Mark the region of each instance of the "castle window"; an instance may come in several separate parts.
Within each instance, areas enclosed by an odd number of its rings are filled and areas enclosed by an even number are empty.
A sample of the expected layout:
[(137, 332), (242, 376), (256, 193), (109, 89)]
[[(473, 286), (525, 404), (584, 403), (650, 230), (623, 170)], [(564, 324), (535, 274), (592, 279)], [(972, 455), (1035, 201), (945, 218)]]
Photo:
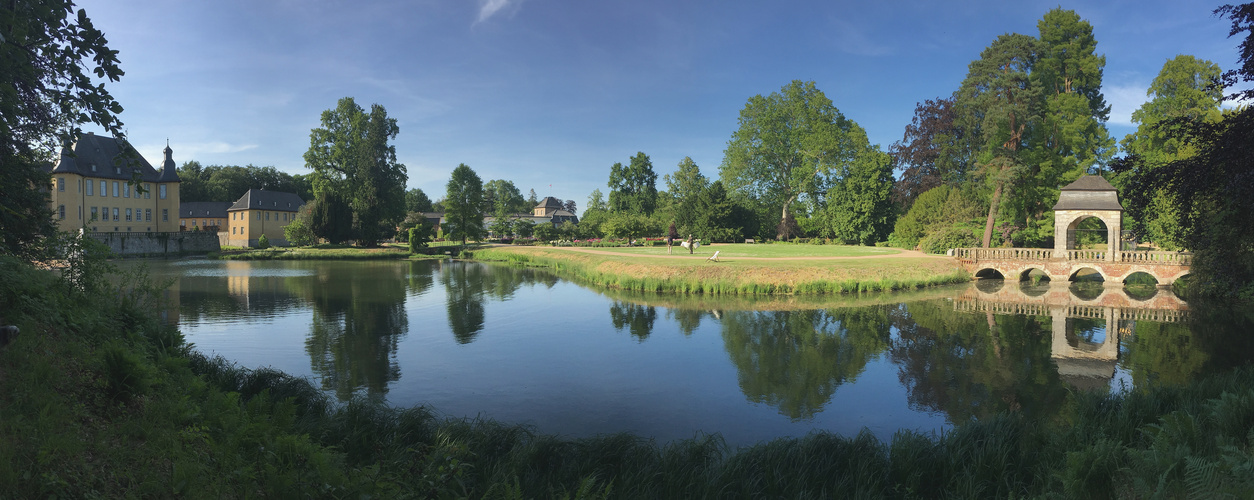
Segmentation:
[(150, 184), (144, 184), (144, 198), (146, 199), (150, 199), (151, 197), (151, 188)]
[(147, 221), (151, 221), (152, 219), (152, 209), (145, 209), (145, 220)]
[(127, 183), (123, 185), (123, 191), (124, 197), (129, 198), (130, 196), (131, 188), (131, 184)]
[(91, 220), (93, 221), (97, 220), (99, 215), (98, 208), (96, 207), (91, 207)]
[(164, 222), (168, 222), (168, 209), (162, 209), (162, 221)]
[(160, 186), (159, 184), (159, 198), (162, 199), (166, 199), (167, 197), (167, 189), (166, 191), (167, 186), (165, 184), (161, 184)]
[(65, 179), (63, 178), (57, 178), (57, 190), (62, 192), (65, 191)]
[(128, 221), (132, 221), (132, 208), (126, 208), (125, 211), (125, 220)]
[(65, 205), (59, 205), (58, 210), (60, 220), (61, 219), (65, 219)]
[(119, 197), (120, 186), (118, 181), (113, 181), (112, 186), (112, 196), (115, 197)]
[(100, 196), (105, 197), (107, 196), (107, 181), (101, 180), (100, 183)]
[[(118, 208), (113, 208), (112, 211), (112, 217), (113, 221), (118, 221), (120, 220), (119, 213), (120, 209)], [(115, 231), (117, 230), (115, 227)]]
[(89, 180), (86, 184), (86, 195), (89, 196), (93, 196), (94, 194), (93, 192), (94, 182), (90, 181)]

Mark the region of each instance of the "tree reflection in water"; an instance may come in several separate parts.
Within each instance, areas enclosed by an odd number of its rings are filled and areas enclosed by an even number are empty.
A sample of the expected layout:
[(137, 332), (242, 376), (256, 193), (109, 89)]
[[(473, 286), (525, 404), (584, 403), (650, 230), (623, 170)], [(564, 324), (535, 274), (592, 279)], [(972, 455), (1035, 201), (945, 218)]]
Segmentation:
[(504, 301), (512, 299), (516, 291), (524, 285), (543, 284), (547, 287), (553, 287), (557, 282), (556, 277), (542, 275), (546, 279), (537, 279), (536, 274), (533, 270), (504, 265), (489, 265), (478, 263), (456, 262), (442, 262), (440, 269), (440, 279), (446, 290), (448, 318), (450, 328), (457, 342), (464, 344), (473, 342), (475, 338), (484, 328), (485, 314), (485, 301), (489, 298)]
[(855, 379), (864, 369), (870, 359), (886, 349), (889, 338), (888, 306), (871, 306), (863, 308), (789, 311), (728, 311), (723, 313), (721, 321), (725, 349), (738, 371), (739, 385), (746, 398), (753, 402), (769, 404), (793, 420), (810, 419), (824, 407), (841, 384)]
[[(343, 266), (331, 265), (319, 267), (317, 279), (304, 281), (308, 285), (303, 294), (308, 297), (313, 311), (311, 331), (305, 343), (314, 373), (321, 377), (323, 389), (332, 390), (340, 400), (346, 400), (363, 389), (370, 396), (381, 396), (387, 392), (388, 384), (399, 379), (400, 371), (396, 358), (397, 341), (408, 331), (408, 321), (404, 306), (406, 287), (401, 275), (402, 268), (394, 263), (382, 263), (363, 272), (360, 266)], [(321, 286), (330, 282), (335, 286)]]
[(611, 321), (615, 329), (621, 332), (626, 327), (637, 340), (642, 342), (650, 335), (658, 315), (655, 308), (651, 306), (637, 304), (629, 302), (614, 301), (609, 311)]
[(900, 366), (899, 379), (907, 390), (911, 408), (945, 413), (953, 423), (989, 416), (1004, 411), (1024, 410), (1035, 415), (1052, 414), (1061, 404), (1067, 393), (1051, 360), (1051, 318), (1020, 315), (973, 314), (955, 311), (950, 302), (932, 300), (894, 306), (894, 323), (898, 333), (889, 352), (890, 359)]

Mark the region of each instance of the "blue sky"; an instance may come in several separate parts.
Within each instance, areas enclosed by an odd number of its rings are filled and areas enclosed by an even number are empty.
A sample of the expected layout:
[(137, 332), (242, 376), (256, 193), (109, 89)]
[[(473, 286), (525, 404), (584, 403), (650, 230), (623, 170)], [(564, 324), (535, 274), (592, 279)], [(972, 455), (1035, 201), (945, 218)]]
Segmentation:
[[(408, 168), (408, 186), (421, 188), (433, 199), (442, 198), (451, 170), (463, 162), (484, 179), (509, 179), (522, 191), (576, 200), (581, 209), (594, 188), (605, 192), (610, 166), (642, 151), (650, 156), (660, 181), (685, 156), (693, 157), (705, 175), (714, 177), (747, 98), (776, 91), (793, 79), (810, 80), (884, 148), (900, 139), (918, 101), (952, 94), (973, 59), (1001, 33), (1038, 34), (1036, 23), (1058, 1), (833, 1), (473, 0), (415, 1), (227, 0), (203, 2), (156, 0), (92, 0), (79, 3), (119, 53), (125, 77), (107, 87), (126, 109), (122, 115), (130, 141), (152, 162), (159, 162), (167, 137), (178, 162), (270, 166), (292, 173), (308, 173), (302, 158), (321, 113), (348, 95), (364, 107), (381, 103), (398, 122), (397, 157)], [(1130, 115), (1145, 99), (1145, 90), (1165, 61), (1181, 53), (1214, 61), (1226, 70), (1235, 65), (1237, 39), (1227, 39), (1228, 23), (1210, 14), (1218, 4), (1174, 0), (1063, 3), (1093, 25), (1099, 52), (1107, 57), (1103, 92), (1113, 108), (1109, 128), (1117, 139), (1132, 131)]]

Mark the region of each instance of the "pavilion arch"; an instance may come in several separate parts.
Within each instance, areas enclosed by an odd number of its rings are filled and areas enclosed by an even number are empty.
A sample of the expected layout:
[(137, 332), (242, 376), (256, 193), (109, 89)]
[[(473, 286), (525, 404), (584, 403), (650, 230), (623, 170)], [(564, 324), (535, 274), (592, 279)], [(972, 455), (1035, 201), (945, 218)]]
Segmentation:
[(1060, 189), (1059, 201), (1053, 208), (1055, 215), (1055, 245), (1054, 250), (1056, 258), (1067, 258), (1068, 250), (1076, 250), (1076, 229), (1079, 223), (1086, 219), (1098, 218), (1106, 227), (1106, 246), (1105, 259), (1113, 261), (1118, 251), (1121, 238), (1123, 208), (1119, 202), (1116, 189), (1100, 176), (1086, 175)]

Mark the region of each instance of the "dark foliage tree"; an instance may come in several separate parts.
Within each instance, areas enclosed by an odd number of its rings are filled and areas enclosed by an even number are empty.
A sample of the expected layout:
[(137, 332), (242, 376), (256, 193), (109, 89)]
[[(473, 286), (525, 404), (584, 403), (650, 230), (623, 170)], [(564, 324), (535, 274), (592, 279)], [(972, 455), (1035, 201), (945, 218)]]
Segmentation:
[(651, 161), (647, 155), (642, 152), (638, 153), (630, 159), (629, 165), (625, 167), (620, 163), (616, 163), (612, 166), (608, 186), (610, 188), (609, 205), (610, 210), (617, 212), (629, 211), (635, 213), (645, 215), (651, 215), (657, 207), (657, 193), (656, 184), (657, 176), (652, 167)]
[(483, 213), (502, 214), (529, 213), (535, 205), (528, 205), (521, 193), (510, 180), (496, 179), (485, 182), (483, 188), (484, 206)]
[(396, 162), (395, 146), (389, 143), (400, 133), (395, 119), (389, 118), (382, 105), (373, 104), (368, 114), (349, 96), (338, 101), (336, 109), (324, 111), (321, 117), (322, 127), (313, 129), (310, 135), (311, 146), (304, 156), (307, 167), (314, 170), (314, 191), (319, 194), (327, 190), (337, 190), (343, 194), (352, 208), (354, 236), (359, 245), (370, 247), (378, 244), (405, 214), (405, 200), (404, 189), (407, 179), (405, 166)]
[(311, 175), (295, 175), (280, 171), (273, 167), (221, 165), (202, 166), (199, 162), (193, 160), (184, 163), (178, 170), (180, 181), (180, 200), (186, 202), (219, 201), (235, 201), (250, 189), (261, 189), (272, 191), (293, 193), (308, 201), (313, 199)]
[(317, 237), (324, 239), (333, 244), (340, 244), (353, 238), (352, 224), (353, 220), (351, 208), (346, 201), (339, 194), (332, 191), (325, 191), (315, 196), (310, 215), (310, 228)]
[(116, 51), (109, 48), (104, 33), (95, 28), (84, 10), (74, 11), (72, 1), (50, 0), (41, 2), (13, 1), (0, 4), (0, 252), (28, 258), (40, 257), (39, 243), (56, 232), (45, 188), (51, 182), (41, 166), (52, 161), (54, 155), (77, 139), (81, 123), (95, 123), (117, 138), (123, 138), (122, 122), (117, 118), (123, 109), (105, 88), (105, 82), (117, 82), (123, 74)]
[(577, 205), (575, 200), (571, 199), (567, 200), (563, 203), (563, 209), (573, 214), (577, 214)]
[[(1129, 174), (1123, 199), (1125, 206), (1134, 217), (1143, 219), (1154, 205), (1156, 192), (1169, 193), (1186, 246), (1196, 252), (1193, 264), (1197, 293), (1221, 296), (1238, 296), (1247, 300), (1254, 299), (1254, 217), (1249, 216), (1254, 212), (1254, 108), (1244, 107), (1228, 113), (1217, 123), (1187, 117), (1174, 120), (1167, 134), (1185, 144), (1196, 144), (1197, 154), (1153, 166), (1142, 157), (1134, 154), (1119, 160), (1112, 167), (1115, 171)], [(1233, 22), (1232, 35), (1248, 33), (1241, 46), (1239, 70), (1224, 77), (1227, 82), (1254, 81), (1254, 51), (1249, 50), (1254, 39), (1254, 4), (1217, 8), (1216, 13), (1228, 16)], [(1250, 90), (1240, 91), (1229, 89), (1236, 95), (1252, 95)]]
[(906, 211), (920, 194), (942, 184), (958, 184), (966, 181), (975, 161), (970, 134), (957, 124), (953, 97), (943, 99), (927, 100), (917, 105), (912, 123), (906, 126), (903, 138), (888, 149), (901, 176), (893, 186), (893, 201)]
[(485, 235), (483, 205), (483, 185), (478, 175), (468, 165), (460, 164), (452, 173), (450, 181), (446, 185), (446, 197), (444, 201), (445, 215), (444, 229), (446, 238), (453, 240), (461, 240), (463, 247), (468, 239), (481, 240)]
[(876, 149), (867, 149), (855, 160), (840, 167), (839, 182), (834, 183), (826, 197), (826, 206), (824, 236), (828, 236), (847, 244), (873, 245), (878, 242), (885, 241), (892, 230), (896, 212), (891, 200), (893, 184), (891, 156)]

